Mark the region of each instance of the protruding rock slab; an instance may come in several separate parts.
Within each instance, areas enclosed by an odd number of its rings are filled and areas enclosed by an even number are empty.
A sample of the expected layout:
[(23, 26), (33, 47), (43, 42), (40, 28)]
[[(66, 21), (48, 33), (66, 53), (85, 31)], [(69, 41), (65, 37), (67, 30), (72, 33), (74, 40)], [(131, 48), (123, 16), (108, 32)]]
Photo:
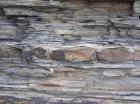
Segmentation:
[(118, 70), (106, 70), (103, 72), (103, 76), (106, 77), (115, 78), (116, 77), (120, 77), (124, 76), (124, 73), (122, 71)]
[(74, 47), (76, 48), (65, 49), (57, 50), (53, 50), (51, 54), (51, 58), (54, 60), (63, 61), (78, 62), (93, 61), (95, 58), (95, 54), (94, 49), (87, 47)]
[(133, 8), (134, 12), (134, 13), (139, 14), (140, 12), (140, 1), (139, 0), (135, 0)]
[(36, 13), (33, 11), (29, 9), (21, 8), (23, 9), (19, 8), (4, 8), (4, 11), (6, 15), (11, 16), (36, 16)]
[(139, 48), (135, 49), (134, 54), (134, 60), (140, 60), (140, 48), (138, 49)]
[(130, 54), (128, 50), (127, 49), (122, 47), (117, 47), (119, 48), (109, 48), (101, 50), (101, 52), (99, 52), (98, 51), (97, 56), (100, 61), (107, 62), (114, 62), (112, 63), (117, 62), (122, 62), (130, 58)]

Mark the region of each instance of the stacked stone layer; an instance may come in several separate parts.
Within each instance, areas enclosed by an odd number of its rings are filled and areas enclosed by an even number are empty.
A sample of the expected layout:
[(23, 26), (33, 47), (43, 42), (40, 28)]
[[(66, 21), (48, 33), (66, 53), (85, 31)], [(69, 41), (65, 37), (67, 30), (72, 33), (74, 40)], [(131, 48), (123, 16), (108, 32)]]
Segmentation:
[(140, 64), (140, 16), (140, 0), (0, 0), (0, 104), (8, 103), (9, 104), (133, 104), (140, 104)]

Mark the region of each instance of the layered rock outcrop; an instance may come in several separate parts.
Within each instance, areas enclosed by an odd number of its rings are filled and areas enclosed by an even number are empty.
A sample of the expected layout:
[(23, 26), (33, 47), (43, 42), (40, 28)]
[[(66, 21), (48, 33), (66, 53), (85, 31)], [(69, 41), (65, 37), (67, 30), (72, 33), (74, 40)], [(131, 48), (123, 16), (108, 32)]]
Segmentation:
[(0, 0), (0, 73), (0, 104), (8, 103), (9, 104), (133, 104), (140, 104), (140, 64), (140, 1), (138, 0)]

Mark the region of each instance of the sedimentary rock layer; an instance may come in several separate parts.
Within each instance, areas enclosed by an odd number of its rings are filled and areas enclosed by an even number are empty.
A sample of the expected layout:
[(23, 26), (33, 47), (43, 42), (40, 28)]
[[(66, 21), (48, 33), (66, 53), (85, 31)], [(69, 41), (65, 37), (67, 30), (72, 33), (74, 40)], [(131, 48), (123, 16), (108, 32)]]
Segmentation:
[(140, 62), (140, 13), (140, 0), (0, 0), (0, 104), (74, 104), (140, 104)]

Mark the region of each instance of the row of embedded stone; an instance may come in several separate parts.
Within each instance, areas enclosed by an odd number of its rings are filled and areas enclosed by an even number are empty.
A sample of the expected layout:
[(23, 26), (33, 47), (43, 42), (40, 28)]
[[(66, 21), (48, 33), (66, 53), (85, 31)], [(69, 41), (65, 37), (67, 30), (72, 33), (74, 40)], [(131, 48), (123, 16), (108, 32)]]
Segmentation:
[(40, 58), (50, 60), (64, 61), (73, 62), (91, 62), (96, 61), (108, 63), (117, 63), (127, 61), (140, 60), (140, 51), (139, 47), (132, 47), (114, 46), (94, 46), (90, 47), (86, 46), (72, 46), (74, 47), (69, 47), (57, 49), (52, 49), (37, 47), (33, 49), (32, 48), (32, 52), (33, 58)]

